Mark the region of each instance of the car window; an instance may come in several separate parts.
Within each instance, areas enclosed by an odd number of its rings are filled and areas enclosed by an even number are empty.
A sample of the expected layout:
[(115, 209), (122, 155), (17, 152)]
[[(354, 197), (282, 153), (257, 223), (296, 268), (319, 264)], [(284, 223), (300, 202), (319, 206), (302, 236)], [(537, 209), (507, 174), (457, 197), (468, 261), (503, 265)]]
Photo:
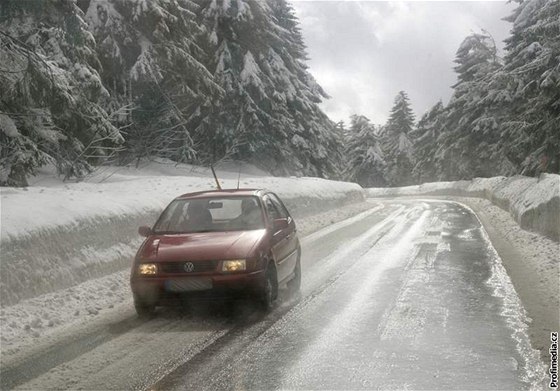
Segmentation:
[(213, 220), (227, 220), (239, 216), (241, 213), (241, 209), (242, 199), (219, 199), (221, 200), (212, 201), (209, 206), (209, 210), (212, 216)]
[(268, 216), (271, 221), (282, 217), (276, 206), (274, 204), (269, 196), (266, 196), (264, 199), (266, 210), (266, 212)]
[(280, 216), (280, 218), (289, 218), (290, 216), (287, 210), (283, 204), (275, 194), (272, 193), (268, 195), (276, 208), (277, 209)]
[(257, 197), (251, 196), (243, 197), (220, 197), (174, 200), (164, 211), (153, 228), (156, 233), (170, 233), (210, 232), (259, 229), (265, 228), (261, 207)]
[(164, 211), (156, 223), (154, 230), (157, 231), (169, 231), (171, 227), (175, 226), (182, 220), (187, 218), (187, 214), (188, 202), (179, 202), (173, 201)]

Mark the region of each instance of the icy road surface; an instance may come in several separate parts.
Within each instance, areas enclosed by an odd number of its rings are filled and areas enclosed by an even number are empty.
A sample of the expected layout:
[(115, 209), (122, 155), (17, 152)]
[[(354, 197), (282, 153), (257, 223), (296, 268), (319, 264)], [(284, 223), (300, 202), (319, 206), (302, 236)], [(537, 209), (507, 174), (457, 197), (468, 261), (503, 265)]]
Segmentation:
[(530, 348), (524, 312), (501, 263), (475, 216), (469, 209), (453, 202), (408, 200), (404, 201), (384, 201), (372, 210), (317, 232), (302, 241), (303, 290), (298, 298), (282, 292), (282, 301), (272, 313), (263, 315), (248, 303), (205, 305), (195, 304), (189, 309), (159, 309), (157, 318), (145, 322), (137, 321), (131, 311), (122, 312), (121, 319), (94, 333), (74, 336), (13, 368), (3, 369), (2, 385), (24, 389), (149, 389), (159, 390), (208, 389), (534, 389), (542, 387), (544, 370), (536, 352)]

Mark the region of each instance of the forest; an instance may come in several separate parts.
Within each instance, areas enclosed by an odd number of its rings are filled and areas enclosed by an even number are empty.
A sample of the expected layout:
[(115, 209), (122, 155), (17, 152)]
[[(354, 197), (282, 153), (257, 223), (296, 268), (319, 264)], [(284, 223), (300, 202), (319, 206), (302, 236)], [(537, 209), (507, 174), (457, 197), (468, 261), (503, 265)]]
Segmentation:
[(454, 69), (458, 77), (449, 102), (438, 102), (416, 121), (406, 91), (399, 91), (386, 124), (374, 124), (362, 114), (353, 115), (349, 124), (333, 122), (318, 106), (328, 96), (308, 70), (304, 39), (292, 6), (285, 0), (1, 0), (0, 5), (0, 186), (27, 186), (27, 179), (41, 166), (52, 163), (64, 179), (78, 180), (101, 164), (131, 164), (144, 158), (157, 157), (206, 166), (226, 159), (250, 162), (276, 175), (302, 175), (355, 181), (364, 186), (397, 186), (435, 181), (518, 174), (533, 176), (560, 170), (560, 3), (556, 0), (519, 0), (512, 15), (503, 15), (512, 25), (503, 56), (499, 56), (494, 40), (485, 30), (467, 36), (457, 50)]

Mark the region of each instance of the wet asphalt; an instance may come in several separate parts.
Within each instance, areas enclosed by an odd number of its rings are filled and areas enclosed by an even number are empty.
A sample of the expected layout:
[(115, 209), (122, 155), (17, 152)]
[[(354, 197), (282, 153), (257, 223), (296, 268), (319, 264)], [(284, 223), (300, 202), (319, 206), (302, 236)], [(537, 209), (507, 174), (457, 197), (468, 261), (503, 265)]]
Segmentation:
[[(63, 348), (55, 349), (54, 364), (34, 373), (33, 378), (18, 377), (11, 385), (24, 389), (150, 389), (154, 390), (283, 389), (530, 389), (542, 386), (542, 364), (530, 346), (526, 328), (527, 319), (495, 252), (487, 240), (478, 220), (470, 210), (456, 203), (418, 200), (397, 201), (385, 200), (374, 212), (322, 230), (302, 240), (302, 290), (297, 296), (282, 290), (279, 302), (271, 313), (265, 315), (248, 302), (205, 304), (195, 304), (187, 309), (160, 309), (156, 318), (145, 322), (123, 319), (124, 328), (114, 335), (87, 336), (96, 343), (65, 357)], [(29, 368), (49, 362), (47, 351), (42, 357), (26, 364)]]

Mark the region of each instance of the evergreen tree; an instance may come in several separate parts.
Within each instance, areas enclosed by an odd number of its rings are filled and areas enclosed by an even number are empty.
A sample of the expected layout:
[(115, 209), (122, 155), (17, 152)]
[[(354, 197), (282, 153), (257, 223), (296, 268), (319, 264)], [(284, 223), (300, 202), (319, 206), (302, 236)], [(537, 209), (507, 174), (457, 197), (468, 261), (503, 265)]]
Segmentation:
[(506, 52), (504, 70), (495, 79), (506, 85), (505, 89), (510, 99), (507, 105), (508, 113), (501, 125), (504, 150), (508, 157), (519, 166), (523, 174), (532, 175), (542, 172), (560, 172), (560, 2), (556, 0), (533, 0), (531, 1), (519, 1), (519, 5), (506, 20), (513, 22), (512, 35), (506, 39)]
[(348, 169), (348, 160), (342, 155), (345, 155), (346, 151), (348, 136), (348, 130), (345, 124), (342, 120), (335, 124), (334, 130), (335, 146), (336, 144), (335, 151), (330, 152), (336, 155), (336, 161), (334, 165), (335, 169), (333, 175), (330, 175), (332, 179), (342, 180), (346, 180), (347, 173)]
[(347, 171), (345, 176), (348, 180), (357, 182), (364, 187), (376, 187), (386, 185), (384, 174), (386, 167), (376, 128), (372, 125), (367, 117), (359, 115), (352, 115), (350, 128), (346, 134), (346, 139), (345, 154), (347, 158)]
[(118, 149), (117, 145), (125, 141), (123, 158), (158, 155), (178, 161), (209, 163), (228, 157), (252, 161), (277, 173), (295, 173), (326, 176), (340, 175), (342, 139), (318, 105), (327, 95), (307, 71), (305, 45), (291, 6), (283, 0), (34, 0), (27, 1), (5, 0), (2, 4), (0, 49), (4, 68), (0, 68), (1, 107), (0, 131), (2, 171), (0, 183), (23, 183), (34, 168), (54, 160), (67, 176), (80, 175), (100, 159)]
[(95, 41), (87, 29), (82, 12), (73, 1), (38, 0), (32, 1), (3, 0), (0, 6), (0, 123), (0, 184), (16, 186), (26, 185), (26, 177), (34, 172), (37, 167), (49, 162), (56, 164), (60, 172), (66, 177), (82, 175), (91, 168), (90, 164), (98, 162), (110, 155), (122, 140), (119, 130), (113, 126), (108, 115), (100, 104), (102, 98), (108, 95), (99, 76), (100, 67), (95, 51)]
[(387, 123), (381, 130), (381, 143), (385, 157), (387, 168), (386, 176), (389, 184), (393, 186), (399, 186), (411, 184), (412, 180), (411, 174), (413, 166), (413, 147), (409, 137), (414, 125), (414, 116), (409, 104), (408, 96), (404, 91), (400, 91), (395, 98), (393, 107)]
[(446, 109), (446, 119), (443, 130), (438, 139), (438, 149), (436, 153), (436, 164), (440, 179), (452, 180), (469, 179), (478, 176), (487, 177), (512, 170), (512, 164), (500, 153), (499, 142), (499, 117), (494, 104), (497, 95), (489, 86), (493, 76), (501, 67), (493, 39), (487, 32), (470, 34), (459, 47), (455, 61), (458, 65), (454, 68), (457, 73), (458, 81), (453, 87), (454, 93)]
[(438, 175), (436, 169), (435, 153), (437, 149), (437, 140), (444, 128), (444, 124), (446, 117), (443, 104), (440, 100), (439, 102), (423, 115), (419, 121), (417, 126), (411, 133), (410, 137), (413, 143), (414, 159), (415, 163), (412, 174), (415, 183), (423, 183), (437, 180)]
[(198, 146), (192, 140), (189, 118), (198, 104), (219, 100), (221, 90), (203, 64), (207, 56), (199, 44), (206, 32), (199, 26), (196, 19), (197, 5), (189, 0), (163, 0), (141, 1), (119, 0), (90, 0), (86, 14), (90, 29), (99, 43), (98, 52), (103, 68), (102, 79), (112, 93), (108, 104), (111, 111), (118, 113), (119, 124), (126, 127), (128, 149), (136, 158), (157, 155), (182, 162), (196, 160)]
[(255, 0), (199, 0), (202, 20), (209, 33), (209, 46), (214, 52), (207, 66), (225, 91), (225, 97), (220, 105), (201, 105), (197, 107), (195, 136), (205, 154), (202, 161), (213, 161), (227, 157), (238, 159), (248, 159), (277, 173), (295, 172), (305, 174), (327, 176), (335, 172), (340, 150), (335, 134), (334, 125), (317, 105), (326, 95), (309, 74), (304, 63), (306, 59), (302, 38), (291, 8), (284, 0), (259, 1)]

